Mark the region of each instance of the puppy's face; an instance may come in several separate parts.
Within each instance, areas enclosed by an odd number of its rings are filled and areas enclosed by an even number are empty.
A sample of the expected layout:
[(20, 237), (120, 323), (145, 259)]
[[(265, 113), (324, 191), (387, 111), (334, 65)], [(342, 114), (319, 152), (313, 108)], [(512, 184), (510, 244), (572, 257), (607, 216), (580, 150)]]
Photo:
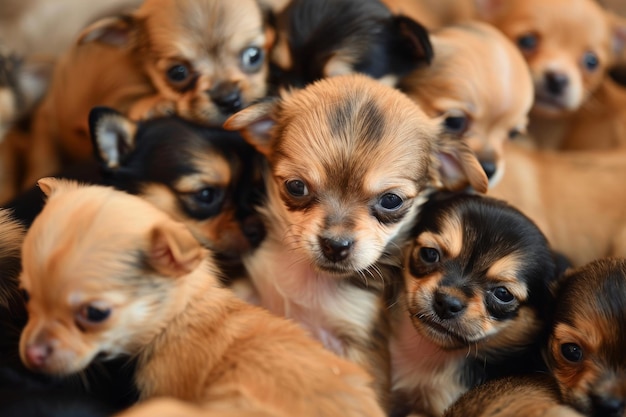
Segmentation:
[[(29, 229), (23, 245), (23, 266), (20, 281), (25, 293), (29, 318), (20, 340), (20, 356), (25, 365), (32, 370), (55, 375), (66, 375), (82, 370), (96, 357), (109, 358), (124, 354), (136, 354), (164, 324), (167, 317), (167, 306), (175, 288), (175, 277), (183, 274), (200, 258), (200, 247), (191, 234), (180, 224), (168, 219), (166, 215), (137, 197), (102, 187), (79, 187), (46, 179), (39, 182), (49, 198), (41, 214)], [(178, 260), (188, 255), (189, 262), (184, 268)]]
[(622, 417), (626, 415), (626, 335), (624, 328), (626, 320), (626, 263), (622, 260), (600, 260), (577, 269), (566, 276), (557, 295), (557, 308), (554, 325), (547, 350), (547, 359), (552, 372), (557, 380), (565, 400), (586, 415)]
[(265, 29), (261, 11), (255, 0), (214, 1), (210, 0), (149, 0), (143, 4), (135, 16), (138, 24), (138, 40), (147, 70), (160, 94), (176, 103), (177, 114), (185, 118), (212, 125), (221, 125), (228, 116), (246, 106), (252, 101), (266, 95), (267, 64), (266, 55), (273, 39)]
[(226, 124), (226, 128), (243, 129), (244, 135), (268, 157), (271, 173), (268, 177), (268, 209), (279, 223), (272, 226), (296, 256), (309, 262), (317, 270), (340, 275), (364, 270), (378, 260), (407, 226), (426, 193), (434, 187), (464, 187), (469, 183), (482, 192), (486, 186), (486, 179), (470, 150), (452, 142), (444, 152), (436, 121), (428, 118), (404, 95), (367, 77), (351, 75), (334, 77), (320, 81), (275, 102), (257, 106), (233, 116)]
[(107, 181), (117, 188), (126, 190), (143, 197), (178, 220), (188, 225), (204, 245), (212, 249), (224, 260), (236, 260), (243, 254), (259, 244), (264, 236), (264, 227), (254, 207), (261, 202), (265, 187), (261, 178), (262, 156), (237, 133), (194, 125), (177, 118), (166, 118), (149, 120), (137, 125), (110, 109), (99, 108), (92, 111), (90, 119), (94, 144), (104, 168)]
[(507, 141), (525, 131), (533, 98), (533, 83), (523, 57), (513, 44), (497, 30), (485, 24), (472, 23), (461, 26), (451, 26), (435, 32), (431, 37), (435, 51), (435, 58), (430, 66), (416, 71), (401, 80), (400, 87), (432, 117), (441, 116), (444, 131), (468, 144), (479, 160), (492, 185), (500, 179), (504, 171), (503, 147)]
[(503, 31), (522, 51), (530, 67), (535, 87), (535, 101), (532, 113), (548, 117), (557, 117), (577, 110), (597, 87), (615, 58), (615, 54), (623, 48), (626, 29), (626, 25), (604, 11), (596, 2), (589, 0), (556, 0), (548, 1), (534, 0), (530, 1), (522, 0), (503, 2), (489, 1), (480, 2), (479, 11), (485, 19)]
[(525, 217), (516, 210), (496, 200), (471, 196), (436, 197), (425, 204), (420, 213), (411, 244), (407, 247), (405, 261), (405, 287), (407, 294), (407, 307), (415, 327), (423, 336), (445, 349), (466, 349), (471, 346), (482, 352), (512, 352), (517, 348), (530, 344), (540, 327), (540, 310), (549, 293), (548, 288), (554, 269), (551, 253), (541, 232)]

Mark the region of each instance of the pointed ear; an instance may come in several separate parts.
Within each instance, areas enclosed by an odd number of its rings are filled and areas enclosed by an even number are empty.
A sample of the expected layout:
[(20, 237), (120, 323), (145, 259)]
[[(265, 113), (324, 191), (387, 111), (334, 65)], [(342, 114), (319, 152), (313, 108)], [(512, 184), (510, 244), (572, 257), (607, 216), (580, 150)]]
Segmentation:
[(98, 20), (83, 30), (79, 35), (76, 43), (80, 45), (91, 42), (99, 42), (118, 47), (129, 46), (134, 39), (137, 22), (134, 16), (128, 15), (122, 15), (124, 16), (109, 17)]
[(95, 107), (90, 111), (89, 118), (89, 126), (91, 138), (96, 158), (102, 162), (109, 169), (118, 169), (126, 157), (134, 150), (135, 144), (135, 136), (137, 129), (137, 124), (115, 110), (107, 107)]
[(271, 144), (273, 136), (273, 131), (276, 124), (275, 117), (275, 112), (280, 99), (273, 99), (270, 101), (266, 101), (254, 104), (234, 114), (227, 119), (223, 127), (228, 130), (240, 131), (245, 140), (266, 157), (271, 154)]
[(202, 260), (205, 252), (200, 244), (184, 224), (172, 220), (160, 223), (152, 229), (150, 239), (150, 247), (148, 255), (148, 261), (151, 266), (161, 274), (174, 278), (188, 274), (194, 270)]
[(491, 22), (501, 16), (504, 12), (506, 7), (509, 0), (474, 0), (474, 4), (477, 17), (481, 20)]
[(66, 189), (75, 189), (80, 187), (79, 183), (75, 181), (64, 179), (60, 179), (52, 177), (46, 177), (38, 180), (37, 183), (38, 186), (45, 195), (45, 196), (49, 198), (53, 195), (57, 193)]
[(457, 140), (444, 140), (439, 143), (435, 152), (435, 165), (437, 168), (435, 175), (440, 181), (439, 187), (446, 190), (453, 191), (459, 191), (470, 185), (477, 192), (482, 193), (486, 193), (488, 189), (488, 179), (480, 163), (472, 150), (464, 142)]
[(612, 34), (612, 52), (615, 58), (615, 61), (623, 65), (626, 63), (626, 19), (611, 12), (606, 11), (606, 14)]
[(414, 58), (417, 62), (421, 61), (430, 64), (434, 56), (434, 52), (427, 29), (421, 24), (406, 16), (398, 15), (393, 18), (393, 23), (401, 40), (400, 44), (406, 50), (406, 54)]

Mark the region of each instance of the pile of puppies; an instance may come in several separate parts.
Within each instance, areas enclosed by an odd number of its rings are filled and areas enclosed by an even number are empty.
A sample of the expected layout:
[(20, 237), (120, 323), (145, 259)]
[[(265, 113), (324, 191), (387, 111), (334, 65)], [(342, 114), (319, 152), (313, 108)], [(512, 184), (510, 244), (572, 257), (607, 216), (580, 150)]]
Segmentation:
[(139, 4), (122, 1), (91, 22), (101, 5), (95, 4), (63, 52), (48, 59), (4, 53), (0, 75), (1, 157), (0, 175), (0, 415), (10, 415), (229, 416), (409, 416), (626, 416), (626, 224), (620, 203), (626, 164), (621, 148), (626, 141), (626, 91), (615, 75), (626, 62), (626, 22), (591, 0), (265, 0), (145, 0)]

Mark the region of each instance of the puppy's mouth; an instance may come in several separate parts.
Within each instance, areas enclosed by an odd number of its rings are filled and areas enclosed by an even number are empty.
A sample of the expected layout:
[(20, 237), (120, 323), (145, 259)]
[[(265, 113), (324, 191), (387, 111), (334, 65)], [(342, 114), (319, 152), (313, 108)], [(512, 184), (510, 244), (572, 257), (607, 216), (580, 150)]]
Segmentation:
[(558, 97), (550, 94), (540, 89), (536, 91), (535, 98), (533, 106), (533, 111), (548, 115), (556, 116), (562, 113), (572, 111), (572, 110), (565, 99), (565, 97)]
[(445, 349), (456, 349), (465, 347), (472, 342), (475, 338), (460, 332), (459, 329), (455, 329), (443, 323), (432, 315), (428, 313), (420, 313), (412, 314), (412, 320), (414, 325), (422, 334), (433, 342)]

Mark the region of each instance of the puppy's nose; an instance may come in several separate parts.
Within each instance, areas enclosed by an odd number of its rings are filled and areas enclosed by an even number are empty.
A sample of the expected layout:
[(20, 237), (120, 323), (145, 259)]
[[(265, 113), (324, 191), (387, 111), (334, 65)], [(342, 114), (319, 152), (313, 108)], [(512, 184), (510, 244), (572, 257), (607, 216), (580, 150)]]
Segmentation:
[(462, 301), (455, 297), (449, 294), (438, 292), (434, 295), (433, 307), (437, 315), (442, 319), (449, 319), (453, 318), (463, 312), (466, 306)]
[(569, 78), (565, 74), (554, 72), (547, 72), (545, 76), (546, 86), (549, 92), (554, 95), (561, 95), (569, 84)]
[(593, 396), (592, 401), (595, 413), (595, 415), (609, 417), (621, 417), (625, 409), (626, 404), (624, 400), (619, 398), (611, 397), (607, 397)]
[(29, 365), (32, 367), (39, 368), (43, 366), (51, 355), (53, 351), (52, 346), (45, 344), (33, 344), (26, 347), (25, 355)]
[(319, 238), (319, 242), (323, 253), (325, 257), (329, 260), (333, 262), (338, 262), (346, 259), (349, 255), (353, 246), (353, 241), (349, 239), (341, 239)]
[(496, 171), (496, 164), (492, 161), (480, 161), (481, 166), (489, 179), (492, 178)]
[(209, 91), (209, 95), (212, 100), (223, 114), (230, 114), (242, 109), (242, 101), (239, 89), (234, 85), (227, 83), (218, 84), (218, 85)]

